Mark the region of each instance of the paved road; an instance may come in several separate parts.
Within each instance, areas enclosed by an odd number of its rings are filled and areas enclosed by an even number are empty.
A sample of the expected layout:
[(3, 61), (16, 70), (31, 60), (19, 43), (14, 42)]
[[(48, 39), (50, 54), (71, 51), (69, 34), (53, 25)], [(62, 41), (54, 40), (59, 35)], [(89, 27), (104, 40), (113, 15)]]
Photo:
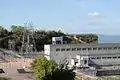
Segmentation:
[(31, 77), (32, 74), (28, 73), (18, 73), (17, 69), (20, 69), (24, 67), (22, 66), (27, 66), (30, 64), (28, 62), (20, 61), (18, 62), (5, 63), (1, 63), (0, 65), (0, 69), (1, 68), (6, 72), (0, 75), (2, 76), (6, 76), (10, 78), (12, 78), (12, 80), (32, 80)]
[(11, 80), (33, 80), (31, 78), (31, 74), (26, 73), (22, 74), (24, 73), (21, 74), (16, 71), (18, 70), (14, 68), (13, 70), (13, 67), (10, 71), (10, 69), (5, 69), (3, 70), (7, 73), (1, 75), (1, 76), (5, 76), (11, 78), (13, 79)]

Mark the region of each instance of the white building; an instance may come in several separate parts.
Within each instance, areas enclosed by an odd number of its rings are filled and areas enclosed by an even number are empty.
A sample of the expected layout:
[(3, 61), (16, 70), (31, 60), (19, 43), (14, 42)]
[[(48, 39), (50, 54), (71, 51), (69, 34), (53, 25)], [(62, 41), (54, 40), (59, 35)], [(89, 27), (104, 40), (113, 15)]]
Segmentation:
[(63, 37), (52, 37), (52, 44), (63, 44)]
[[(67, 57), (69, 61), (70, 56), (72, 58), (76, 58), (77, 62), (77, 64), (75, 65), (80, 66), (93, 66), (99, 68), (104, 68), (104, 66), (110, 66), (111, 69), (114, 66), (119, 66), (120, 64), (120, 44), (118, 43), (106, 43), (102, 44), (58, 44), (54, 45), (52, 44), (48, 45), (44, 45), (44, 54), (47, 59), (52, 59), (56, 61), (58, 64), (61, 61), (65, 60)], [(72, 59), (72, 63), (70, 64), (74, 64), (73, 61), (75, 59)]]

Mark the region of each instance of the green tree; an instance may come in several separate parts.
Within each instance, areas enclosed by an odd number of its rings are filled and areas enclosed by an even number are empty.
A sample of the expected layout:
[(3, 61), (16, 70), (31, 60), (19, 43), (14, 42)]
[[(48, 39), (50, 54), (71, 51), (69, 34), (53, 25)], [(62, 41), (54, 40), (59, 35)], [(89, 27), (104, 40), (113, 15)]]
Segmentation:
[(75, 76), (76, 76), (74, 72), (73, 73), (74, 67), (71, 69), (68, 68), (68, 62), (63, 62), (65, 63), (61, 63), (61, 64), (57, 66), (56, 70), (52, 73), (51, 77), (52, 78), (48, 80), (75, 80)]
[(41, 56), (37, 58), (32, 62), (34, 63), (31, 63), (31, 68), (33, 71), (34, 80), (74, 80), (75, 78), (75, 73), (72, 71), (75, 69), (70, 69), (68, 68), (66, 63), (64, 63), (57, 65), (54, 61), (50, 60), (47, 60), (45, 57)]
[(72, 40), (71, 43), (74, 44), (80, 44), (81, 42), (77, 40)]
[(1, 25), (0, 27), (0, 39), (1, 37), (0, 42), (0, 47), (3, 48), (7, 48), (8, 46), (8, 38), (4, 38), (6, 39), (3, 38), (9, 35), (9, 33), (6, 28), (5, 30)]
[[(98, 43), (98, 36), (95, 34), (77, 34), (76, 37), (81, 40), (84, 41), (84, 42), (89, 44), (94, 43), (94, 44)], [(72, 39), (70, 43), (82, 43), (80, 41), (76, 41), (74, 38), (74, 35), (70, 34), (66, 34), (66, 36), (70, 38), (71, 39)]]
[(15, 25), (12, 25), (11, 27), (11, 31), (14, 32), (22, 32), (24, 29), (24, 27)]
[[(74, 43), (74, 44), (78, 43), (80, 44), (81, 42), (74, 39), (73, 40), (73, 35), (71, 34), (66, 34), (64, 33), (60, 30), (57, 31), (53, 30), (46, 31), (44, 30), (38, 30), (36, 31), (35, 31), (33, 35), (34, 35), (35, 43), (36, 43), (36, 47), (37, 51), (43, 51), (44, 49), (44, 44), (51, 44), (52, 42), (52, 37), (58, 37), (62, 36), (63, 37), (63, 41), (66, 43)], [(9, 31), (3, 27), (1, 25), (0, 28), (0, 38), (5, 38), (3, 37), (9, 36), (13, 34), (16, 34), (12, 36), (3, 40), (0, 40), (0, 47), (3, 48), (7, 48), (8, 46), (8, 39), (11, 39), (15, 41), (15, 48), (17, 52), (21, 47), (22, 43), (22, 39), (25, 28), (21, 26), (17, 25), (12, 25), (11, 27), (11, 31)], [(76, 35), (78, 38), (87, 43), (97, 43), (98, 41), (98, 36), (94, 34), (80, 34)], [(31, 39), (30, 41), (32, 41)]]
[(63, 36), (64, 38), (65, 34), (60, 31), (56, 31), (52, 30), (52, 31), (38, 30), (39, 31), (35, 31), (34, 36), (36, 44), (37, 49), (40, 50), (44, 50), (44, 44), (51, 44), (52, 42), (52, 37), (58, 37)]
[(47, 60), (45, 57), (41, 56), (37, 58), (32, 62), (34, 63), (31, 63), (31, 69), (32, 69), (34, 74), (32, 75), (34, 75), (34, 79), (37, 80), (42, 80), (46, 78), (44, 77), (50, 74), (52, 74), (52, 73), (55, 69), (57, 65), (56, 64), (55, 62), (51, 60)]
[(15, 35), (9, 38), (15, 41), (15, 50), (18, 51), (19, 51), (20, 47), (21, 48), (22, 43), (23, 39), (22, 41), (23, 37), (22, 39), (23, 35), (23, 34), (25, 30), (25, 28), (21, 26), (13, 25), (12, 24), (10, 33)]

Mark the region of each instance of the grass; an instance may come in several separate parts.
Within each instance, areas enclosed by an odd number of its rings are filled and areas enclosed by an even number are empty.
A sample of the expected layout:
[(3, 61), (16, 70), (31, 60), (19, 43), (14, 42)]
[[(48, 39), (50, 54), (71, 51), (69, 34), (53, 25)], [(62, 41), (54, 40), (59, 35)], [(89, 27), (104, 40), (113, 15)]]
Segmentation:
[(75, 80), (83, 80), (77, 77), (75, 77)]

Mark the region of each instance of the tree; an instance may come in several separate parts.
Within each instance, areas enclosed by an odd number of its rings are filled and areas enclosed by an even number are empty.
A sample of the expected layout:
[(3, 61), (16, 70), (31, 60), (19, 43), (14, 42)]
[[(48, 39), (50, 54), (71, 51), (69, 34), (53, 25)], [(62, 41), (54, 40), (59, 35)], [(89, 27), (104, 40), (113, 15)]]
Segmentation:
[(10, 34), (9, 33), (6, 28), (5, 30), (1, 25), (0, 27), (0, 36), (1, 40), (0, 41), (0, 47), (5, 48), (9, 47), (8, 46), (8, 39), (6, 38), (7, 39), (2, 39)]
[(15, 25), (12, 25), (11, 27), (11, 31), (14, 32), (22, 32), (24, 29), (24, 27)]
[(36, 44), (37, 50), (44, 50), (44, 44), (51, 44), (52, 42), (52, 37), (56, 37), (65, 36), (65, 34), (59, 31), (58, 32), (53, 30), (52, 31), (38, 30), (39, 31), (35, 31), (34, 36)]
[(55, 62), (51, 60), (47, 60), (45, 57), (41, 56), (37, 58), (32, 62), (34, 63), (31, 63), (31, 69), (32, 69), (34, 74), (32, 75), (34, 75), (34, 79), (37, 80), (41, 80), (45, 79), (46, 76), (52, 74), (52, 73), (55, 69), (57, 65), (56, 64)]
[[(57, 31), (53, 30), (46, 31), (44, 30), (38, 30), (33, 33), (36, 45), (35, 48), (36, 46), (37, 51), (43, 51), (44, 49), (44, 44), (52, 44), (52, 37), (61, 37), (62, 35), (64, 43), (69, 43), (67, 44), (71, 43), (75, 43), (74, 44), (78, 43), (80, 44), (81, 42), (77, 40), (74, 39), (72, 34), (66, 34), (64, 33), (60, 30)], [(3, 38), (7, 36), (12, 36), (3, 40), (0, 40), (0, 47), (3, 48), (7, 48), (8, 46), (8, 40), (11, 39), (15, 41), (15, 50), (18, 51), (19, 51), (20, 47), (21, 48), (24, 30), (25, 30), (25, 27), (24, 27), (17, 25), (12, 25), (11, 27), (11, 31), (9, 31), (3, 27), (1, 25), (0, 28), (0, 38)], [(77, 34), (76, 36), (77, 38), (82, 40), (83, 41), (87, 43), (97, 43), (98, 41), (98, 36), (94, 34)], [(32, 41), (32, 39), (29, 40)]]
[(75, 80), (75, 76), (76, 76), (74, 71), (73, 73), (74, 67), (71, 69), (68, 68), (68, 61), (67, 63), (66, 61), (62, 63), (57, 66), (56, 70), (52, 73), (51, 77), (52, 78), (48, 80)]
[(80, 44), (81, 42), (77, 40), (73, 40), (72, 39), (71, 44)]
[(47, 60), (45, 57), (41, 56), (37, 58), (32, 62), (34, 63), (31, 63), (31, 68), (33, 71), (34, 80), (74, 80), (75, 78), (75, 73), (72, 71), (75, 69), (70, 69), (68, 68), (66, 63), (61, 63), (63, 64), (57, 65), (54, 61), (50, 60)]

